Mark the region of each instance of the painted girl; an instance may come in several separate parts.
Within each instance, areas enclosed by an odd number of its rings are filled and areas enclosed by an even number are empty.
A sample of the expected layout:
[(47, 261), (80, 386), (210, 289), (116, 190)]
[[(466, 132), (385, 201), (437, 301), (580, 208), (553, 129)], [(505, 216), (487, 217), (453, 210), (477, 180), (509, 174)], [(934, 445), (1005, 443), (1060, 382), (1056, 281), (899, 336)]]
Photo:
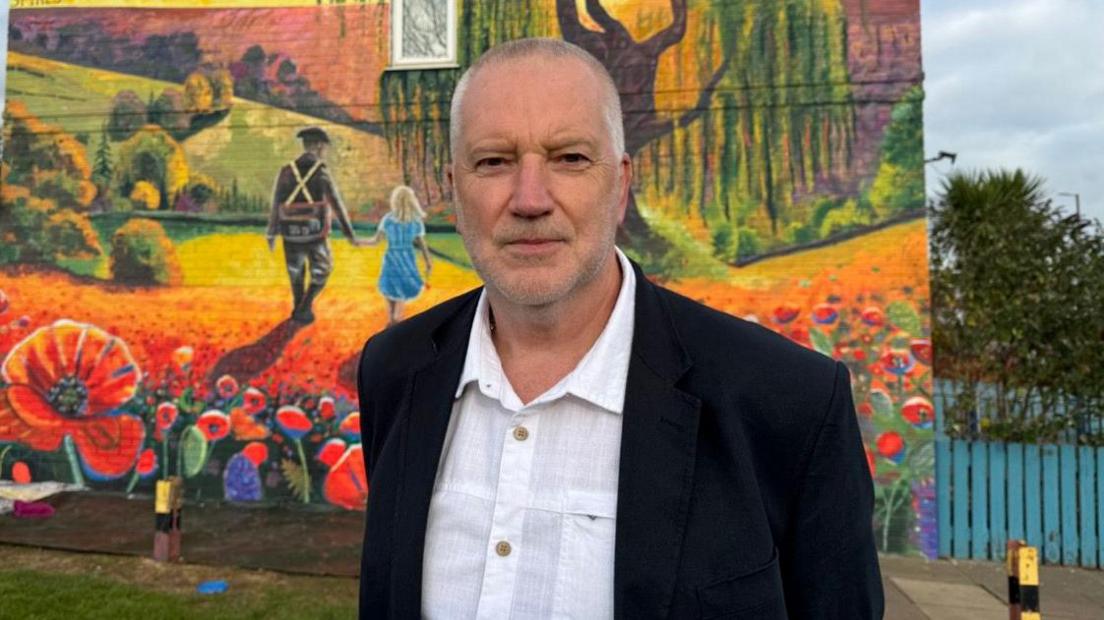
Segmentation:
[(378, 282), (378, 289), (388, 302), (388, 326), (401, 320), (405, 303), (417, 297), (422, 290), (424, 283), (416, 265), (415, 246), (421, 251), (425, 264), (425, 278), (430, 276), (432, 265), (428, 246), (425, 240), (424, 212), (413, 190), (407, 186), (398, 186), (392, 192), (390, 198), (390, 210), (381, 220), (374, 235), (361, 243), (365, 245), (378, 244), (382, 237), (386, 237), (387, 242)]

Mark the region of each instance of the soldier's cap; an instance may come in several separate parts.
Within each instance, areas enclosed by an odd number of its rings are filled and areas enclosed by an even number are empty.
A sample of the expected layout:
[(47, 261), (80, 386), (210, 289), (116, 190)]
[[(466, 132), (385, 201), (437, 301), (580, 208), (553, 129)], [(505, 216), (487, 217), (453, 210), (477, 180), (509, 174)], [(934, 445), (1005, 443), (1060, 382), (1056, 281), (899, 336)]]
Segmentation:
[(297, 133), (297, 137), (307, 142), (320, 142), (329, 144), (330, 140), (326, 132), (322, 129), (316, 126), (312, 126), (301, 130)]

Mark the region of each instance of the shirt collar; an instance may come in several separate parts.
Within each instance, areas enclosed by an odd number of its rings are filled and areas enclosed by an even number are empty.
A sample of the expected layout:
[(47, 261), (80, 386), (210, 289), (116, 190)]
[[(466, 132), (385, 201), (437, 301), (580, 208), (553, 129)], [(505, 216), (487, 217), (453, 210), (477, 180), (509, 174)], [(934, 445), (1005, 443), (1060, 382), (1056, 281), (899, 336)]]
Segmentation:
[[(524, 407), (529, 407), (555, 400), (569, 393), (613, 413), (622, 414), (632, 340), (635, 311), (635, 274), (630, 262), (620, 249), (614, 248), (621, 270), (621, 285), (613, 310), (599, 337), (573, 370), (553, 387)], [(454, 397), (459, 398), (468, 384), (475, 382), (478, 388), (485, 396), (497, 400), (507, 409), (520, 410), (523, 406), (510, 385), (502, 369), (501, 362), (491, 338), (488, 301), (484, 290), (480, 296), (472, 325), (462, 373)]]

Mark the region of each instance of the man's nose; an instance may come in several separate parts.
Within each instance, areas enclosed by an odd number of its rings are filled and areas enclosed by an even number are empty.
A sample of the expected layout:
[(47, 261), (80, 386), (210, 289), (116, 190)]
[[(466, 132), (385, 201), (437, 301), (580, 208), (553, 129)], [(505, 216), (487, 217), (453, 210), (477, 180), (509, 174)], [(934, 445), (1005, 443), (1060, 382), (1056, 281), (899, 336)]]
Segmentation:
[(510, 207), (512, 213), (517, 216), (531, 218), (539, 217), (548, 214), (555, 206), (547, 182), (546, 171), (543, 158), (534, 154), (526, 154), (520, 159), (515, 179), (515, 185)]

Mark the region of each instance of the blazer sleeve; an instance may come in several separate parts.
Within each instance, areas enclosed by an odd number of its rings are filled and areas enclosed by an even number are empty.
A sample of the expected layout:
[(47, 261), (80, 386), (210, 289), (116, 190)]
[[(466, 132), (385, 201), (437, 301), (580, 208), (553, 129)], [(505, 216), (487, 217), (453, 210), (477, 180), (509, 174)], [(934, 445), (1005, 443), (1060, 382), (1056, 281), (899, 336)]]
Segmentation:
[(365, 479), (370, 481), (374, 464), (378, 455), (376, 447), (377, 412), (374, 407), (370, 392), (372, 386), (376, 383), (375, 368), (373, 357), (373, 345), (376, 340), (374, 336), (367, 340), (362, 350), (358, 361), (357, 382), (358, 400), (360, 416), (361, 444), (363, 450), (366, 473)]
[(884, 595), (873, 532), (871, 527), (874, 501), (873, 485), (855, 414), (848, 370), (837, 361), (833, 393), (824, 416), (808, 450), (803, 471), (797, 482), (788, 537), (780, 549), (787, 613), (793, 618), (882, 618), (884, 611)]

